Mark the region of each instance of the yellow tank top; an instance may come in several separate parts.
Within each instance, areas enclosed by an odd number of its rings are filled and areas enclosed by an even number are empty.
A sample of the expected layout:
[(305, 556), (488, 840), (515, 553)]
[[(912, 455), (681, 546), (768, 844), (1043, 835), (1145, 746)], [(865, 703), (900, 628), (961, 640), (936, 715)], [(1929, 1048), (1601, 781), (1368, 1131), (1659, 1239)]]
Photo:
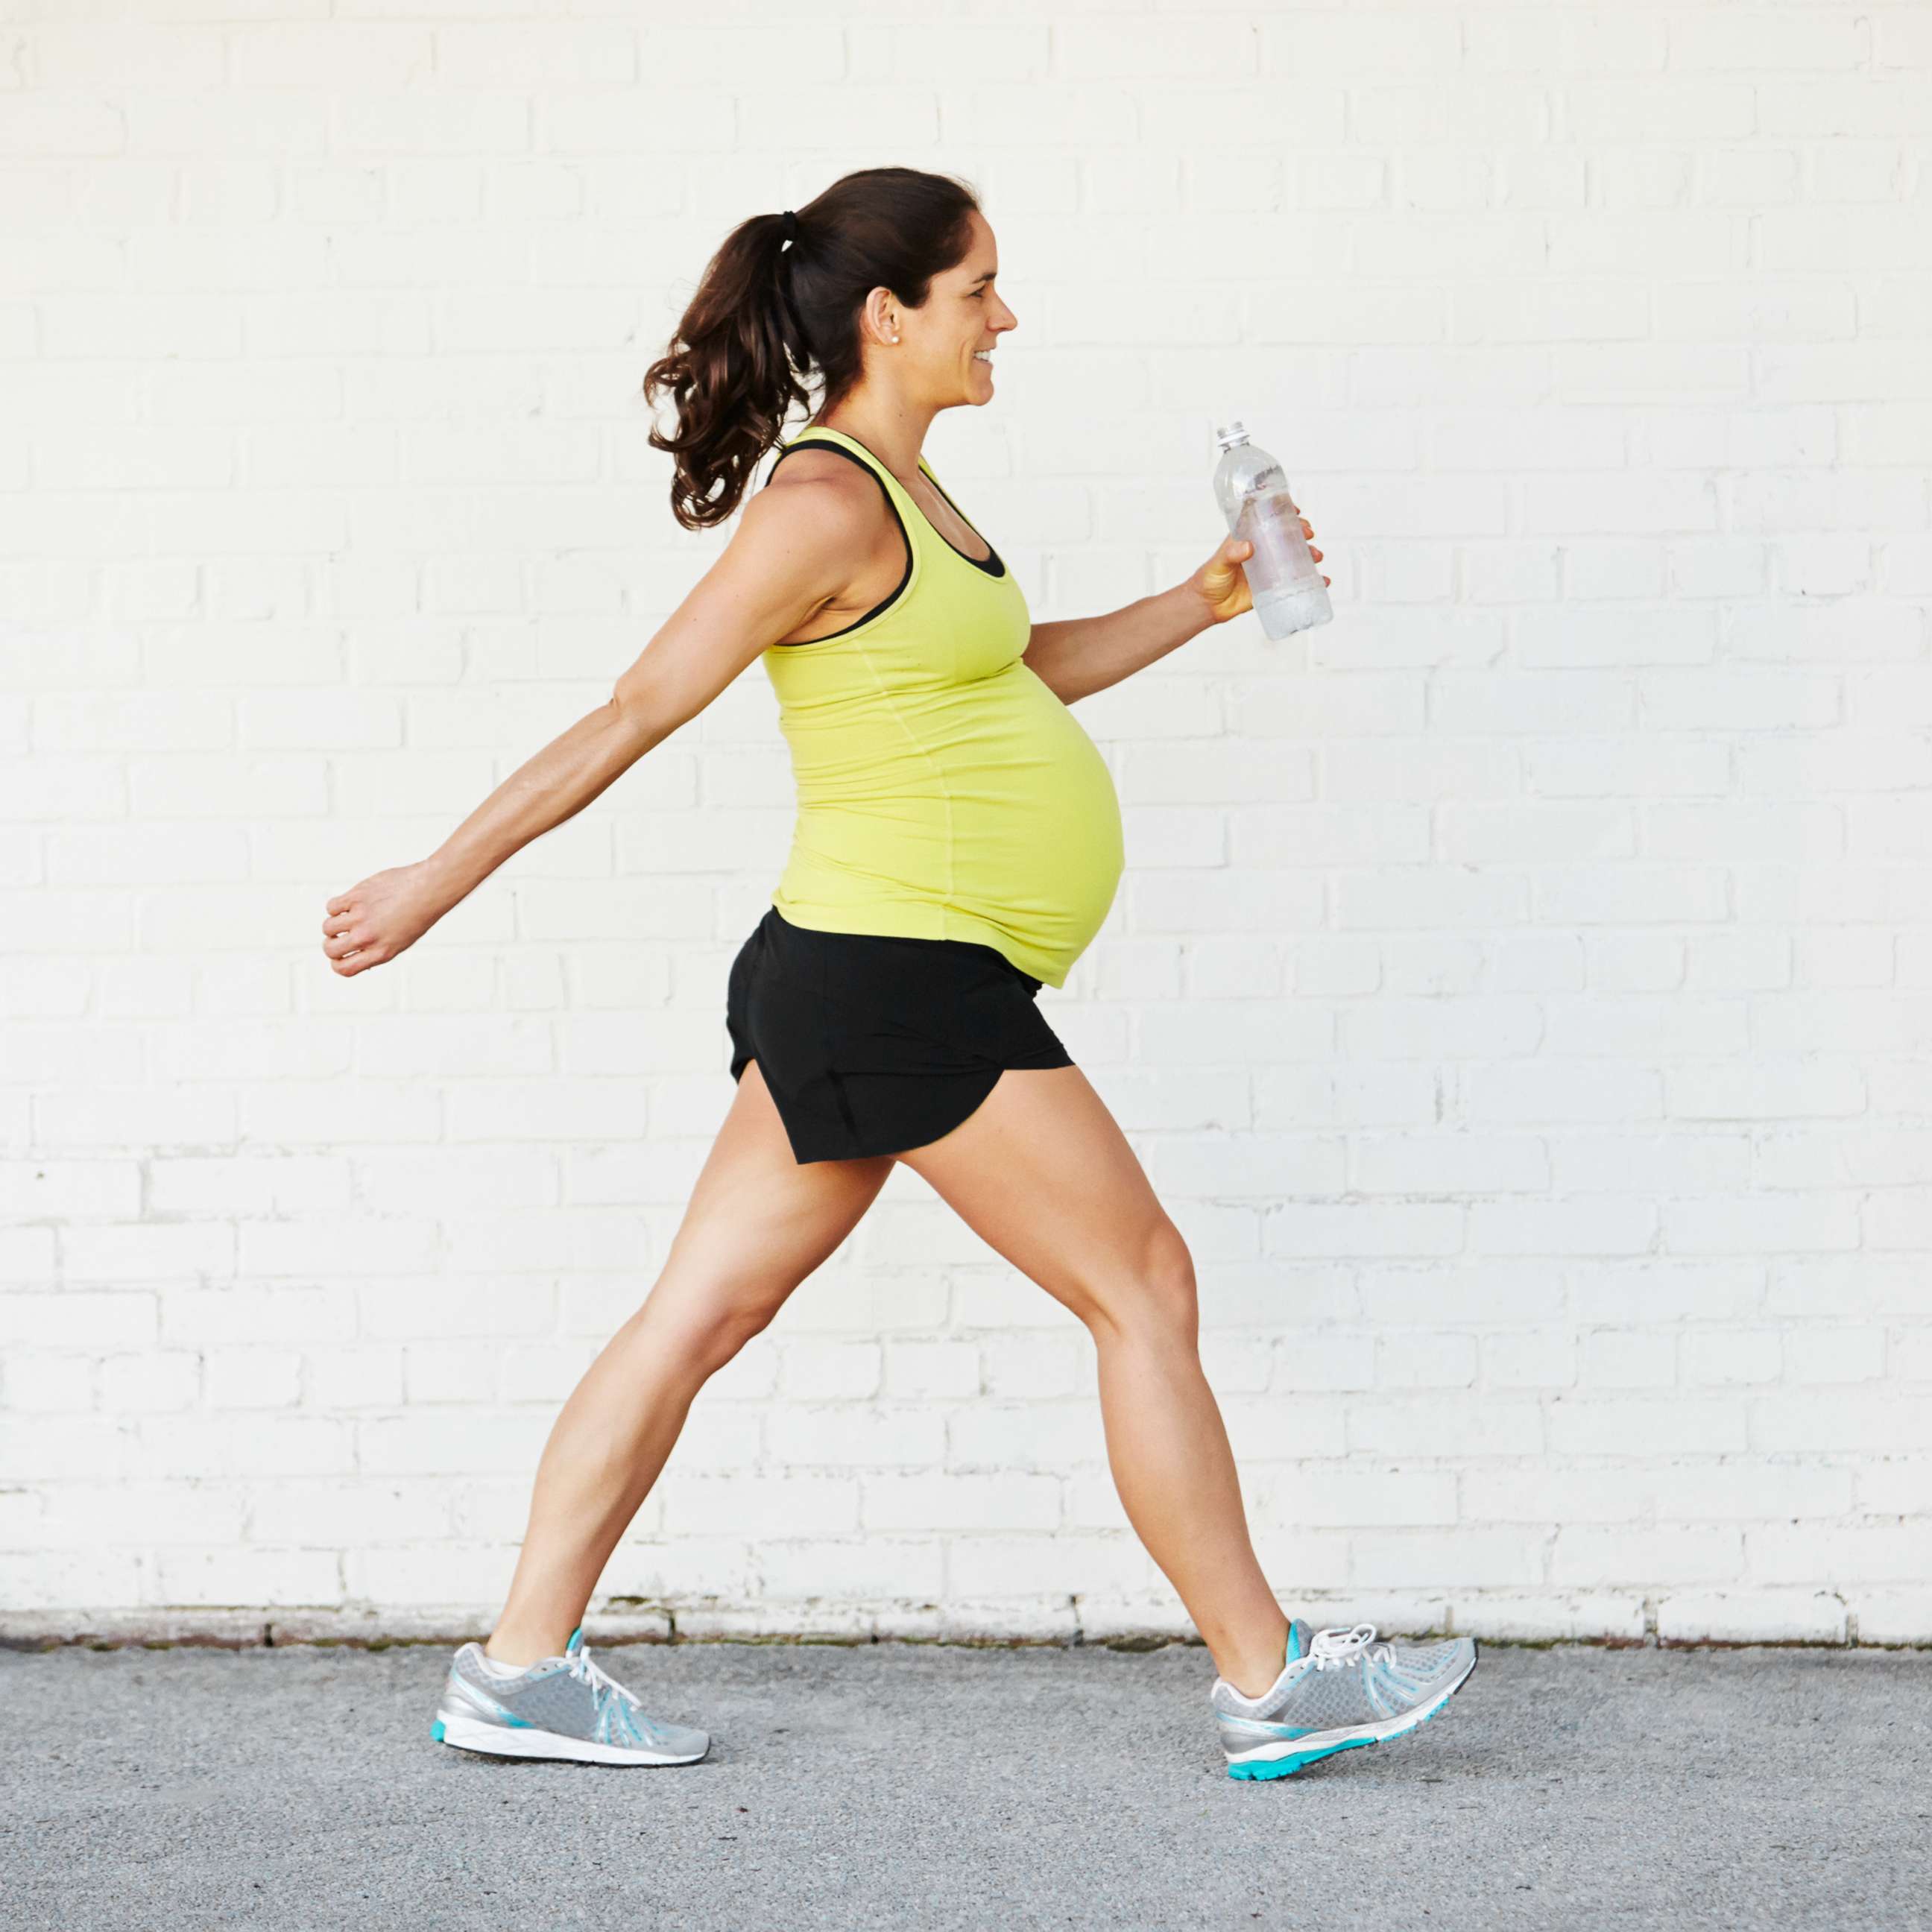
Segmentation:
[[(861, 620), (824, 638), (764, 651), (793, 766), (799, 810), (791, 848), (772, 903), (790, 923), (818, 930), (969, 941), (988, 945), (1043, 983), (1059, 987), (1109, 912), (1124, 862), (1121, 820), (1112, 778), (1097, 748), (1065, 705), (1023, 661), (1031, 624), (1022, 592), (997, 552), (977, 562), (941, 536), (895, 476), (855, 438), (824, 425), (808, 425), (780, 454), (805, 445), (838, 449), (872, 472), (884, 490), (906, 543), (907, 567), (897, 590)], [(922, 457), (923, 473), (945, 495)]]

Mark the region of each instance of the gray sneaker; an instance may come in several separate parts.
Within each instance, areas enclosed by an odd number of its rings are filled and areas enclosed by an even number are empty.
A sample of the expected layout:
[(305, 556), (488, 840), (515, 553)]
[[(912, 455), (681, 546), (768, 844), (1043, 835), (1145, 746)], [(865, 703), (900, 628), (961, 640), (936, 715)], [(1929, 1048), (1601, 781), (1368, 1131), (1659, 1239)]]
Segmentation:
[(568, 1760), (605, 1765), (674, 1765), (693, 1762), (705, 1756), (712, 1740), (702, 1730), (656, 1721), (645, 1715), (638, 1699), (606, 1675), (588, 1656), (580, 1627), (572, 1634), (564, 1655), (542, 1660), (515, 1677), (495, 1677), (483, 1666), (482, 1646), (472, 1642), (460, 1647), (452, 1661), (431, 1735), (437, 1742), (465, 1750), (503, 1757)]
[(1210, 1695), (1230, 1777), (1246, 1780), (1280, 1778), (1342, 1750), (1382, 1742), (1408, 1732), (1436, 1714), (1472, 1672), (1477, 1660), (1474, 1642), (1468, 1637), (1413, 1647), (1376, 1642), (1373, 1624), (1312, 1631), (1304, 1621), (1291, 1622), (1284, 1669), (1274, 1686), (1252, 1700), (1217, 1676)]

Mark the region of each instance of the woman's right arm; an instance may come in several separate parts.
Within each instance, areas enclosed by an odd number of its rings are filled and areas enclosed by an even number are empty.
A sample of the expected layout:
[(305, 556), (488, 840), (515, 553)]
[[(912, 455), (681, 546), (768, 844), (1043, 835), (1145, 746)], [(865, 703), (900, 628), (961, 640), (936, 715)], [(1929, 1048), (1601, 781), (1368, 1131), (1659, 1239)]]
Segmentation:
[(650, 749), (702, 710), (770, 645), (791, 632), (850, 583), (876, 532), (877, 506), (838, 478), (786, 477), (784, 466), (746, 503), (728, 548), (616, 682), (611, 697), (513, 772), (427, 860), (374, 874), (327, 902), (324, 950), (337, 974), (346, 977), (396, 957), (518, 850), (580, 811)]

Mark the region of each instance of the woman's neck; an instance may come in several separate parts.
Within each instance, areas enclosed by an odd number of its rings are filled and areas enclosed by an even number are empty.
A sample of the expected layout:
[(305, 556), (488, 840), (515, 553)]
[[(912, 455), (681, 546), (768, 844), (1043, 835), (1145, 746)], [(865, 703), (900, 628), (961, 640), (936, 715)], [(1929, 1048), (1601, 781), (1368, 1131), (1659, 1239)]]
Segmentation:
[(857, 441), (908, 488), (910, 478), (919, 476), (923, 436), (932, 419), (932, 414), (859, 411), (846, 406), (835, 410), (829, 418), (814, 418), (810, 425), (832, 429)]

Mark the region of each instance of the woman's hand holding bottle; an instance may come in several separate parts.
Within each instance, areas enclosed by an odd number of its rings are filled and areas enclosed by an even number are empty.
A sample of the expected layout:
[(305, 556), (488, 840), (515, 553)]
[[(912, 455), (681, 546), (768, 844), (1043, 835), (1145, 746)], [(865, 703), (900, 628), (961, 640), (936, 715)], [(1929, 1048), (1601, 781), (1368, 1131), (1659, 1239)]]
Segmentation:
[[(1207, 604), (1212, 622), (1223, 623), (1253, 609), (1251, 589), (1243, 565), (1252, 555), (1253, 546), (1248, 540), (1231, 536), (1224, 541), (1216, 553), (1190, 580), (1190, 586)], [(1312, 526), (1305, 518), (1300, 520), (1304, 537), (1312, 538)], [(1318, 561), (1324, 556), (1322, 550), (1311, 544), (1310, 555)], [(1322, 580), (1325, 586), (1332, 580), (1324, 574)]]

